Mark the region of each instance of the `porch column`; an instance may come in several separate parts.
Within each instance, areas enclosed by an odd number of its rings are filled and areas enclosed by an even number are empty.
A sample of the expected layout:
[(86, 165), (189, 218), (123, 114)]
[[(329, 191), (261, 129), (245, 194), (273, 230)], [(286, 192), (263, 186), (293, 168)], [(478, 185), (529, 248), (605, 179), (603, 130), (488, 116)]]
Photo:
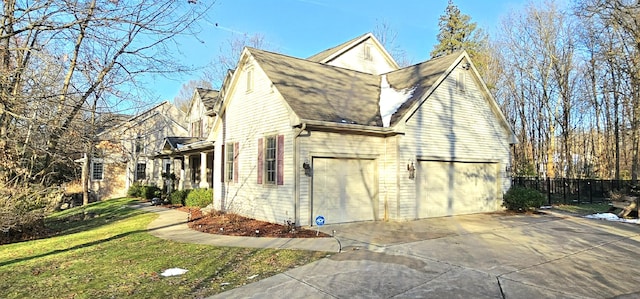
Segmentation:
[(179, 184), (178, 190), (184, 190), (185, 188), (186, 173), (186, 169), (188, 166), (188, 156), (184, 156), (181, 164)]
[(174, 166), (175, 161), (173, 156), (170, 156), (169, 159), (170, 163), (169, 164), (169, 168), (167, 173), (167, 177), (165, 179), (165, 184), (167, 184), (167, 192), (170, 193), (174, 191), (173, 181), (171, 179), (171, 174), (174, 173), (175, 173), (175, 164)]
[(207, 178), (207, 153), (205, 152), (201, 152), (200, 155), (200, 178), (199, 187), (202, 188), (210, 188)]

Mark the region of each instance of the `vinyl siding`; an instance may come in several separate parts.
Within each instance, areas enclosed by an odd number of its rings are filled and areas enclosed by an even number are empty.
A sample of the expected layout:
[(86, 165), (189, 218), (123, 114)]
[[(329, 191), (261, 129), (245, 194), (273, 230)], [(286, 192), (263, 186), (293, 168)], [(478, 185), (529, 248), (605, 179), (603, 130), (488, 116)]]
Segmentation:
[[(500, 121), (481, 92), (470, 72), (466, 71), (465, 92), (461, 93), (458, 89), (457, 83), (458, 73), (463, 70), (456, 68), (414, 114), (406, 121), (406, 135), (399, 137), (399, 151), (400, 173), (404, 164), (412, 162), (417, 163), (416, 159), (429, 159), (447, 161), (481, 161), (498, 163), (500, 183), (502, 190), (507, 190), (510, 183), (504, 168), (509, 161), (509, 132), (501, 126)], [(398, 215), (400, 219), (415, 219), (416, 181), (401, 176), (399, 180), (399, 187), (400, 209)]]
[[(293, 131), (289, 119), (289, 111), (277, 91), (273, 89), (271, 83), (259, 66), (254, 63), (250, 59), (245, 68), (238, 73), (235, 91), (226, 99), (229, 103), (225, 112), (225, 123), (224, 138), (226, 143), (235, 142), (239, 143), (238, 154), (238, 183), (225, 182), (220, 200), (225, 210), (259, 219), (276, 223), (282, 223), (286, 220), (294, 220), (295, 210), (294, 198), (293, 153)], [(284, 135), (284, 185), (257, 184), (258, 161), (257, 156), (258, 139), (274, 135)], [(251, 92), (246, 92), (247, 82), (246, 69), (252, 69), (253, 81)]]
[[(396, 70), (385, 58), (385, 56), (381, 50), (372, 43), (363, 42), (357, 45), (328, 63), (326, 64), (376, 75), (385, 73)], [(364, 53), (365, 53), (364, 49), (366, 44), (370, 44), (370, 54), (371, 60), (365, 59)]]

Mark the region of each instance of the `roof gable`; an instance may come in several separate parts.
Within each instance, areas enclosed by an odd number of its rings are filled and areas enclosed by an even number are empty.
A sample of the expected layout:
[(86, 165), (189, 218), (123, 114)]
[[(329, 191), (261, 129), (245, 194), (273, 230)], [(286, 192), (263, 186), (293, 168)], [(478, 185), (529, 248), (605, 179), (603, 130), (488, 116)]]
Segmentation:
[(334, 47), (327, 49), (306, 59), (310, 61), (327, 64), (331, 64), (355, 48), (365, 43), (369, 43), (375, 47), (381, 54), (385, 61), (389, 64), (392, 69), (398, 69), (399, 67), (393, 58), (386, 50), (382, 44), (378, 41), (372, 33), (367, 33), (361, 36), (360, 36)]

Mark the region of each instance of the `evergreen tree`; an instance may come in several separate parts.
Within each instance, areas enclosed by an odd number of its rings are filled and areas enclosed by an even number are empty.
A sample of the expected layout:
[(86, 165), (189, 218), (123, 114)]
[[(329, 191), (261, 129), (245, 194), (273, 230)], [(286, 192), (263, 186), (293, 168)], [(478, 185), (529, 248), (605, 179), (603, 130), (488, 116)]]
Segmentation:
[(439, 17), (439, 25), (440, 29), (437, 38), (439, 43), (435, 45), (433, 50), (430, 54), (432, 58), (449, 54), (465, 49), (472, 58), (485, 47), (487, 38), (485, 34), (478, 28), (476, 23), (471, 21), (471, 17), (461, 13), (460, 9), (450, 0), (444, 14)]

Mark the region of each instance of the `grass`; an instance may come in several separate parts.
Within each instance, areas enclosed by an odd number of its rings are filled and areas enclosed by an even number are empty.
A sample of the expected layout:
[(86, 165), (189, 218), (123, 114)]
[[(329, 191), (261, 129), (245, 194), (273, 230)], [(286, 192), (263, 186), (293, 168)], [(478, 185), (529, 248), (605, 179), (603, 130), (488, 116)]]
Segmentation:
[[(232, 248), (179, 243), (156, 238), (145, 231), (146, 227), (157, 215), (125, 207), (134, 200), (124, 198), (95, 203), (85, 208), (76, 208), (52, 215), (46, 221), (47, 225), (60, 231), (60, 235), (50, 238), (0, 246), (0, 298), (184, 298), (205, 297), (271, 276), (324, 257), (327, 253), (291, 250)], [(164, 278), (159, 275), (163, 270), (174, 267), (189, 269), (185, 275)], [(84, 220), (84, 213), (94, 215), (91, 219)]]
[(595, 203), (593, 204), (567, 205), (562, 204), (560, 205), (554, 205), (553, 208), (560, 211), (581, 215), (588, 215), (596, 213), (603, 213), (608, 211), (612, 207), (606, 203)]

